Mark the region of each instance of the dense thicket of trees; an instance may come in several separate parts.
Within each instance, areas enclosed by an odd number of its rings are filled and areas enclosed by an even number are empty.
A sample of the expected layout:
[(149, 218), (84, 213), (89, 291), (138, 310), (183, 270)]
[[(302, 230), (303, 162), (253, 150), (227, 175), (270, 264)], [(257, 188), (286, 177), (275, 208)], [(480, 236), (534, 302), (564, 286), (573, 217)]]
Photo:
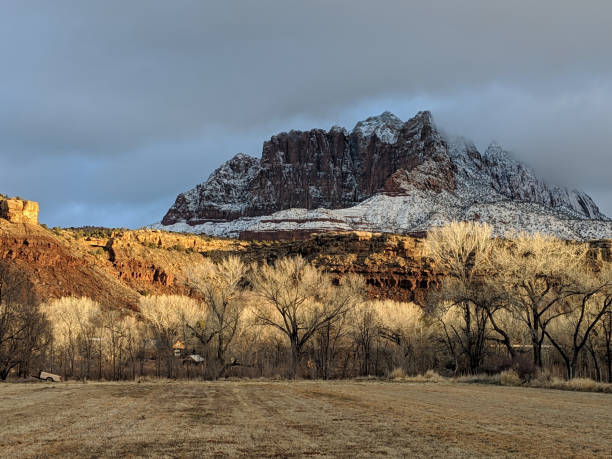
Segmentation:
[[(612, 272), (609, 264), (599, 264), (588, 258), (588, 246), (543, 235), (515, 234), (494, 240), (490, 226), (473, 223), (454, 223), (448, 226), (432, 230), (428, 236), (427, 247), (430, 255), (447, 274), (440, 289), (429, 296), (429, 313), (440, 323), (449, 353), (456, 362), (455, 371), (472, 372), (481, 371), (485, 361), (499, 356), (495, 343), (502, 345), (508, 353), (508, 365), (520, 365), (526, 370), (533, 372), (546, 366), (554, 366), (561, 361), (567, 378), (575, 378), (581, 365), (581, 374), (601, 379), (601, 360), (610, 368), (605, 328), (612, 301)], [(529, 352), (532, 365), (526, 365), (525, 356)], [(548, 349), (547, 356), (548, 362), (544, 361), (544, 349)], [(612, 381), (612, 376), (608, 370), (607, 378)]]
[(527, 379), (545, 370), (570, 379), (579, 376), (612, 382), (612, 266), (589, 258), (587, 246), (542, 235), (516, 234), (494, 239), (490, 226), (473, 223), (456, 223), (429, 231), (424, 253), (444, 274), (441, 285), (429, 294), (425, 307), (410, 303), (368, 300), (364, 280), (351, 274), (336, 280), (300, 257), (280, 259), (271, 264), (248, 265), (235, 256), (215, 264), (206, 259), (187, 273), (192, 296), (143, 296), (137, 312), (104, 308), (88, 298), (63, 298), (38, 305), (34, 299), (16, 304), (9, 293), (19, 287), (13, 272), (0, 265), (0, 376), (3, 380), (10, 374), (26, 377), (40, 368), (77, 379), (127, 379), (141, 376), (218, 378), (223, 376), (342, 378), (364, 375), (387, 375), (396, 370), (410, 375), (435, 370), (446, 375), (501, 371), (512, 367)]
[(31, 368), (40, 362), (44, 357), (44, 352), (51, 341), (48, 324), (43, 314), (40, 313), (31, 285), (21, 279), (17, 269), (4, 262), (0, 262), (0, 380), (5, 380), (12, 372), (22, 377), (27, 376)]

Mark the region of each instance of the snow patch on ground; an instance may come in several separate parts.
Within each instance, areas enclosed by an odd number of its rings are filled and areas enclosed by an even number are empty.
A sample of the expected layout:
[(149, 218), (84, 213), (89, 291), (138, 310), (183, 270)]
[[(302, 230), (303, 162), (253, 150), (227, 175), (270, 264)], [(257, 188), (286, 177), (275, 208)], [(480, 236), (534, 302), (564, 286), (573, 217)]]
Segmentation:
[(457, 195), (444, 191), (440, 193), (415, 189), (409, 196), (392, 196), (378, 194), (356, 206), (344, 209), (287, 209), (268, 216), (242, 218), (228, 222), (209, 222), (193, 226), (183, 222), (167, 226), (155, 224), (149, 228), (170, 231), (195, 233), (221, 237), (239, 237), (242, 231), (265, 233), (283, 231), (364, 231), (400, 234), (425, 231), (432, 227), (442, 226), (453, 221), (478, 221), (490, 223), (497, 235), (521, 231), (549, 233), (565, 239), (586, 240), (612, 238), (612, 220), (591, 220), (577, 219), (569, 212), (563, 213), (535, 203), (511, 201), (507, 199), (466, 205)]

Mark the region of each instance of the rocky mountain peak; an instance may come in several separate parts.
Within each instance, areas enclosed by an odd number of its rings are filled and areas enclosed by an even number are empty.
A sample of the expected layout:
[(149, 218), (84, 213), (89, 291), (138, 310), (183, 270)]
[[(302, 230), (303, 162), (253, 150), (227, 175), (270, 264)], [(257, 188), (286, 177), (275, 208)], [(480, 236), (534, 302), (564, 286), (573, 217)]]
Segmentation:
[(374, 134), (382, 141), (389, 144), (397, 142), (398, 134), (403, 125), (402, 120), (389, 111), (385, 111), (381, 115), (369, 117), (365, 120), (359, 121), (355, 126), (352, 132), (359, 134), (366, 138), (370, 137)]
[(488, 146), (484, 154), (485, 158), (487, 158), (492, 161), (497, 160), (505, 160), (512, 159), (512, 155), (507, 151), (503, 149), (503, 148), (497, 141), (493, 140)]
[[(555, 223), (556, 233), (566, 235), (578, 230), (566, 230), (571, 219), (578, 222), (590, 219), (607, 220), (590, 197), (582, 192), (547, 184), (528, 167), (515, 159), (494, 141), (482, 155), (471, 141), (459, 137), (450, 139), (439, 131), (430, 112), (423, 110), (404, 123), (389, 111), (360, 121), (351, 132), (336, 126), (327, 131), (319, 130), (282, 132), (264, 143), (261, 159), (239, 154), (213, 172), (207, 181), (180, 195), (162, 221), (162, 227), (220, 235), (235, 235), (291, 226), (290, 234), (294, 235), (308, 227), (309, 231), (349, 229), (389, 232), (421, 231), (450, 220), (481, 218), (494, 224), (522, 230), (541, 229), (541, 221), (558, 218), (566, 223)], [(584, 228), (582, 223), (572, 224), (577, 227)]]
[(421, 111), (417, 112), (417, 113), (413, 119), (421, 120), (424, 124), (434, 124), (433, 116), (431, 112), (427, 110), (423, 111)]

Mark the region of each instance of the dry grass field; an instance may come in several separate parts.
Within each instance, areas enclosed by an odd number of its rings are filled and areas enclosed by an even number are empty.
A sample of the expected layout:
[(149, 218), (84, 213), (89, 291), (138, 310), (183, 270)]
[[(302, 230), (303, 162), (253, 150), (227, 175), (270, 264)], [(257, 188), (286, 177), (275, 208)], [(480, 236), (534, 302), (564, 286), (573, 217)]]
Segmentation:
[(0, 384), (0, 455), (8, 457), (77, 456), (144, 456), (169, 457), (210, 456), (225, 457), (248, 456), (370, 457), (375, 456), (442, 457), (610, 457), (612, 453), (612, 397), (608, 394), (565, 392), (551, 390), (450, 383), (401, 383), (374, 381), (331, 382), (220, 381), (212, 382), (68, 383)]

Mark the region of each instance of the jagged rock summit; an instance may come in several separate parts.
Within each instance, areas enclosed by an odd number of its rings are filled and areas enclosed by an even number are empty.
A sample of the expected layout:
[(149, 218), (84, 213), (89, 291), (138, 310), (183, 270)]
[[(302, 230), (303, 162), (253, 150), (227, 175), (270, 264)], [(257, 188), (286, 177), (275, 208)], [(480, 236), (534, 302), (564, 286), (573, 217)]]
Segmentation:
[(358, 122), (351, 132), (336, 126), (327, 131), (319, 130), (282, 132), (264, 143), (261, 159), (239, 154), (214, 171), (207, 181), (180, 195), (156, 228), (221, 236), (266, 239), (303, 237), (312, 233), (328, 231), (365, 231), (395, 233), (421, 232), (453, 220), (479, 220), (489, 222), (499, 234), (509, 231), (544, 231), (569, 239), (595, 239), (612, 237), (612, 222), (603, 215), (590, 197), (583, 192), (545, 183), (529, 168), (515, 159), (497, 143), (492, 143), (482, 155), (468, 139), (447, 137), (437, 128), (430, 112), (424, 110), (405, 122), (389, 112)]

